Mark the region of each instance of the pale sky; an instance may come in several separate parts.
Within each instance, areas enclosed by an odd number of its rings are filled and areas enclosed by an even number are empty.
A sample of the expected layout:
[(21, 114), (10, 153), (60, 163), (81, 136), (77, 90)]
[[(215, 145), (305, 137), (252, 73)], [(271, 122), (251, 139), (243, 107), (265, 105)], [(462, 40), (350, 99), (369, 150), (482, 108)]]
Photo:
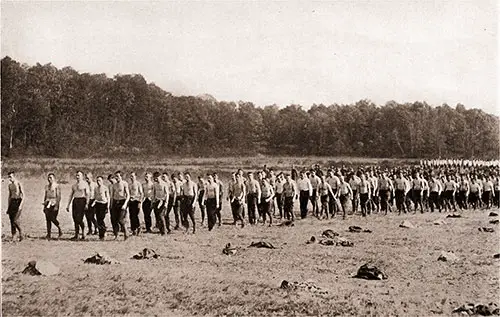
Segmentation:
[(404, 1), (400, 0), (350, 1), (314, 2), (223, 1), (173, 2), (93, 2), (1, 2), (1, 56), (8, 55), (22, 63), (51, 63), (59, 68), (70, 66), (80, 72), (115, 74), (139, 73), (151, 82), (176, 95), (210, 94), (219, 100), (251, 101), (260, 106), (271, 104), (282, 106), (294, 103), (308, 107), (314, 104), (350, 103), (367, 98), (378, 104), (391, 100), (401, 102), (426, 101), (433, 105), (462, 103), (468, 108), (478, 107), (490, 113), (500, 114), (497, 72), (498, 38), (498, 6), (496, 0), (444, 1)]

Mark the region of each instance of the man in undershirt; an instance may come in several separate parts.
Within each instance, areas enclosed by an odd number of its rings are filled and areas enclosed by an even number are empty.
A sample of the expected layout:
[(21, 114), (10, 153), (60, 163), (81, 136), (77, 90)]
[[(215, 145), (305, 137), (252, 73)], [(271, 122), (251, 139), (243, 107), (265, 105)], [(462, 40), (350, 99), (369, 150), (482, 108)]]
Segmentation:
[(310, 181), (307, 177), (305, 172), (303, 170), (300, 174), (299, 178), (297, 181), (297, 186), (300, 193), (299, 200), (301, 216), (302, 220), (303, 219), (307, 217), (308, 209), (307, 209), (310, 196), (312, 195), (312, 186)]

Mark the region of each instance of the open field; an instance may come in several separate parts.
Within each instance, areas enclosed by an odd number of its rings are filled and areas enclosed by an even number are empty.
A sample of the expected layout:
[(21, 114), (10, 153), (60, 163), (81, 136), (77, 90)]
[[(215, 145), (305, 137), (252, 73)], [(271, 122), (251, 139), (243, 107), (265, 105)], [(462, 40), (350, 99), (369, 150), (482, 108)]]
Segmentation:
[(352, 166), (377, 164), (383, 166), (389, 166), (407, 163), (415, 163), (419, 160), (403, 159), (384, 159), (348, 157), (270, 157), (266, 156), (240, 157), (198, 158), (164, 158), (142, 157), (138, 154), (137, 157), (131, 156), (127, 159), (112, 159), (90, 158), (77, 159), (45, 158), (19, 158), (13, 159), (3, 158), (2, 165), (2, 175), (12, 170), (19, 172), (20, 176), (29, 177), (44, 175), (50, 172), (55, 172), (59, 179), (67, 181), (73, 178), (76, 170), (91, 171), (95, 174), (106, 175), (120, 169), (125, 172), (134, 171), (140, 175), (146, 171), (189, 171), (194, 173), (216, 171), (224, 176), (229, 177), (230, 172), (234, 172), (239, 168), (246, 170), (262, 169), (264, 165), (279, 170), (290, 171), (291, 166), (310, 168), (314, 163), (323, 166), (340, 165)]
[[(29, 237), (24, 242), (2, 242), (2, 316), (61, 315), (128, 315), (169, 316), (202, 315), (265, 316), (324, 315), (418, 316), (450, 315), (453, 309), (468, 302), (479, 303), (499, 302), (499, 260), (492, 255), (499, 252), (498, 225), (490, 225), (487, 211), (464, 212), (462, 219), (446, 219), (446, 225), (433, 225), (433, 221), (444, 218), (445, 214), (371, 216), (365, 219), (353, 215), (344, 221), (339, 218), (321, 221), (311, 218), (297, 221), (295, 227), (260, 226), (240, 228), (225, 224), (211, 232), (201, 227), (195, 235), (178, 231), (164, 237), (154, 234), (133, 237), (126, 241), (98, 241), (95, 235), (85, 242), (67, 241), (73, 233), (71, 215), (62, 210), (59, 217), (66, 235), (60, 241), (46, 241), (44, 216), (41, 209), (44, 179), (23, 179), (27, 198), (21, 222)], [(19, 274), (32, 259), (50, 260), (61, 268), (59, 275), (45, 277)], [(329, 228), (354, 242), (354, 247), (326, 246), (305, 243), (312, 235), (319, 237), (322, 231)], [(310, 280), (330, 292), (326, 295), (282, 290), (278, 287), (283, 279), (301, 282)], [(383, 281), (370, 281), (352, 278), (359, 266), (373, 260), (389, 277)], [(122, 263), (102, 266), (82, 263), (84, 259), (100, 251), (106, 253)], [(162, 257), (156, 260), (134, 261), (131, 256), (146, 247), (156, 250)], [(6, 216), (5, 182), (2, 186), (2, 233), (9, 235), (9, 222)], [(453, 251), (461, 260), (455, 263), (436, 261), (442, 251)], [(259, 240), (271, 242), (277, 250), (248, 248), (249, 243)], [(236, 255), (224, 256), (221, 251), (228, 241), (241, 248)], [(351, 233), (346, 230), (351, 224), (371, 229), (373, 233)], [(413, 230), (398, 227), (404, 218), (419, 226)], [(225, 222), (230, 222), (230, 207), (224, 201), (223, 216)], [(494, 226), (497, 231), (493, 233), (478, 232), (478, 227)], [(69, 193), (69, 184), (62, 185), (64, 207)], [(110, 227), (109, 216), (106, 221)]]

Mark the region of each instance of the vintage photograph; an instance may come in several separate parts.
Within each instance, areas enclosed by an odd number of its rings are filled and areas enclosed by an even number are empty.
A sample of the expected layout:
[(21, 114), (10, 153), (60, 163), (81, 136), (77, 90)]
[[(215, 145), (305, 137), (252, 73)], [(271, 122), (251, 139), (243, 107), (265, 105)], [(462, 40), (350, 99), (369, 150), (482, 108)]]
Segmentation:
[(500, 173), (499, 2), (494, 0), (429, 0), (258, 1), (238, 0), (198, 1), (1, 1), (1, 210), (1, 316), (500, 316)]

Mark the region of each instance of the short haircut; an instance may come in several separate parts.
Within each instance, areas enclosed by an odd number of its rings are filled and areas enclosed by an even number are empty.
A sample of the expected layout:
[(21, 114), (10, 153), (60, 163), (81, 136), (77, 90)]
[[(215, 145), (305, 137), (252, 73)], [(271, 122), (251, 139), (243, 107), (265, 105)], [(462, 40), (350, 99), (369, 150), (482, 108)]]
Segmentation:
[(75, 174), (79, 174), (79, 173), (83, 175), (83, 172), (81, 170), (77, 170)]
[(115, 175), (122, 175), (122, 172), (119, 170), (115, 172)]
[(48, 173), (48, 177), (53, 176), (55, 179), (55, 174), (53, 172), (49, 172), (51, 173)]
[(156, 178), (160, 177), (160, 173), (158, 172), (154, 172), (153, 177)]
[(99, 175), (100, 176), (97, 176), (96, 180), (101, 179), (103, 179), (103, 176)]
[(107, 178), (109, 180), (111, 180), (113, 178), (113, 174), (109, 174)]
[(190, 172), (185, 172), (184, 175), (188, 175), (191, 176)]
[(13, 175), (15, 175), (15, 172), (13, 171), (9, 171), (8, 174), (8, 176)]

